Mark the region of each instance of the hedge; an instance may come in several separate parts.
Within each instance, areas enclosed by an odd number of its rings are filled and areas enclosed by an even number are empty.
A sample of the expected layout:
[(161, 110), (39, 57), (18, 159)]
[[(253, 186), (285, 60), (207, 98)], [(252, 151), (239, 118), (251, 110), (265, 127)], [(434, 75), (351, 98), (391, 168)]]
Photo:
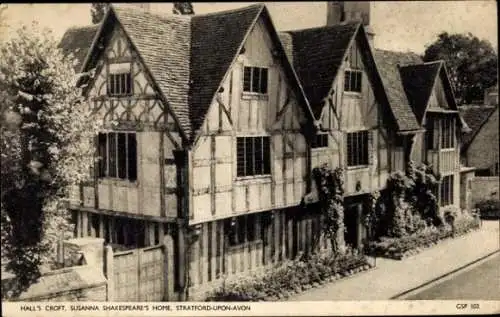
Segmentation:
[(435, 245), (440, 241), (445, 239), (459, 236), (479, 228), (479, 222), (476, 218), (468, 217), (462, 217), (454, 220), (453, 226), (443, 226), (439, 228), (429, 227), (417, 233), (399, 238), (380, 237), (380, 241), (370, 242), (367, 247), (367, 254), (395, 259), (401, 259), (420, 252), (425, 248)]
[(307, 259), (301, 260), (290, 261), (277, 267), (272, 268), (260, 275), (255, 275), (225, 284), (208, 295), (206, 301), (257, 301), (276, 300), (289, 297), (291, 294), (298, 293), (311, 288), (330, 281), (354, 274), (361, 271), (369, 269), (371, 266), (363, 255), (359, 254), (349, 254), (335, 258), (332, 256), (318, 255), (314, 255)]

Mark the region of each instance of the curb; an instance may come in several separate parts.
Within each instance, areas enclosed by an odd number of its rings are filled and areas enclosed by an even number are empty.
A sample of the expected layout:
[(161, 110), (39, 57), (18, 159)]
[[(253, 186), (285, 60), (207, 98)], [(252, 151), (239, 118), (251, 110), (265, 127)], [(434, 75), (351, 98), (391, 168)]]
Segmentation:
[(407, 297), (411, 295), (416, 291), (426, 287), (431, 286), (437, 282), (443, 279), (461, 271), (475, 264), (480, 264), (477, 262), (481, 262), (498, 253), (500, 253), (500, 248), (494, 251), (480, 257), (473, 261), (459, 267), (447, 273), (443, 274), (438, 277), (433, 279), (418, 286), (405, 291), (398, 294), (389, 298), (391, 300), (403, 300)]

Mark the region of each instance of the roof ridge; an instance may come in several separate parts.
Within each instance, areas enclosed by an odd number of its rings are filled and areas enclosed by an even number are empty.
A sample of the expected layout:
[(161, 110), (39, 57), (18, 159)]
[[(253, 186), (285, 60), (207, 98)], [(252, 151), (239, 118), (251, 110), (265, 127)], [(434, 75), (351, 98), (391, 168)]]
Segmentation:
[(185, 15), (171, 14), (163, 12), (154, 12), (136, 7), (132, 6), (118, 6), (111, 4), (112, 5), (114, 10), (118, 9), (119, 10), (127, 11), (132, 12), (138, 14), (151, 15), (160, 18), (167, 19), (171, 18), (178, 19), (182, 19), (189, 20), (194, 16), (192, 15)]
[(94, 24), (81, 26), (76, 26), (76, 25), (68, 27), (65, 32), (73, 30), (90, 29), (93, 28), (98, 28), (99, 26), (99, 22), (98, 24)]
[(300, 32), (307, 31), (326, 29), (333, 29), (340, 26), (354, 25), (358, 25), (363, 23), (362, 22), (356, 21), (347, 21), (332, 25), (328, 25), (313, 27), (300, 29), (292, 30), (285, 30), (277, 32), (279, 33), (296, 33)]
[(257, 4), (255, 4), (237, 8), (225, 10), (214, 12), (210, 12), (198, 14), (195, 14), (189, 17), (202, 17), (207, 16), (224, 14), (247, 10), (253, 8), (258, 8), (256, 7), (262, 8), (260, 7), (265, 7), (265, 4), (261, 3)]

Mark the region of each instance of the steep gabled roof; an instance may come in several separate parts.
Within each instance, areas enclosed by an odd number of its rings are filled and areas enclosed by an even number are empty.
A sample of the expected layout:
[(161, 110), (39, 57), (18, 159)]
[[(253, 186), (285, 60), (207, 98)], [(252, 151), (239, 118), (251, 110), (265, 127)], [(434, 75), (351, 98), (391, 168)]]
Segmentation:
[(421, 124), (425, 113), (437, 78), (442, 66), (442, 61), (433, 62), (402, 66), (399, 69), (403, 83), (404, 88), (410, 104), (419, 123)]
[[(355, 21), (354, 23), (339, 24), (339, 25), (283, 32), (280, 38), (285, 39), (285, 46), (288, 52), (287, 55), (292, 56), (293, 65), (298, 76), (303, 86), (304, 91), (312, 107), (314, 114), (318, 118), (322, 108), (322, 102), (329, 92), (336, 77), (344, 56), (361, 24)], [(289, 53), (291, 49), (294, 53)]]
[(459, 110), (465, 122), (471, 130), (470, 133), (464, 133), (462, 136), (462, 150), (466, 150), (471, 143), (484, 125), (498, 108), (494, 106), (493, 107), (487, 106), (460, 106)]
[(216, 92), (238, 53), (240, 47), (262, 10), (263, 5), (254, 5), (239, 9), (202, 15), (196, 15), (192, 17), (191, 56), (190, 60), (191, 66), (191, 92), (190, 97), (191, 115), (190, 115), (193, 128), (193, 132), (197, 130), (203, 122), (209, 107)]
[(182, 129), (189, 135), (191, 131), (188, 103), (190, 60), (190, 39), (191, 35), (190, 20), (187, 16), (171, 15), (160, 16), (132, 8), (119, 7), (111, 6), (120, 22), (136, 48), (148, 69), (162, 92), (165, 96)]
[(421, 128), (412, 110), (405, 91), (399, 71), (399, 66), (407, 64), (421, 63), (422, 61), (418, 55), (410, 52), (406, 53), (389, 51), (376, 49), (374, 52), (374, 57), (388, 97), (390, 104), (400, 130), (406, 131), (417, 130)]
[[(203, 122), (214, 97), (237, 56), (247, 36), (253, 28), (258, 18), (262, 16), (270, 32), (271, 38), (279, 55), (283, 57), (284, 69), (296, 90), (301, 103), (307, 107), (307, 112), (312, 118), (312, 114), (299, 82), (297, 76), (285, 56), (285, 51), (280, 42), (267, 10), (264, 5), (259, 4), (233, 10), (194, 16), (162, 15), (154, 14), (131, 7), (119, 7), (111, 5), (102, 23), (94, 28), (94, 36), (85, 40), (67, 40), (66, 46), (85, 48), (87, 52), (102, 48), (103, 41), (97, 41), (101, 37), (106, 41), (106, 36), (113, 28), (114, 23), (118, 21), (135, 49), (162, 96), (166, 100), (188, 141), (193, 141), (197, 131)], [(82, 53), (85, 57), (84, 71), (94, 66), (96, 60), (91, 53)]]
[(89, 50), (96, 33), (98, 32), (99, 25), (90, 25), (92, 26), (74, 27), (67, 30), (64, 34), (58, 46), (58, 47), (62, 49), (63, 53), (66, 54), (72, 53), (77, 60), (77, 62), (74, 66), (75, 71), (79, 71)]

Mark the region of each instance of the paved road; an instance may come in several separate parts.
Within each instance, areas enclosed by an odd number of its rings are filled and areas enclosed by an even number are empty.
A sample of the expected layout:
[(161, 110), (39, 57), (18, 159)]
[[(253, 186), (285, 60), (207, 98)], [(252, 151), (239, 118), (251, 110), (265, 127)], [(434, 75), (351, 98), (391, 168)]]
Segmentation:
[(409, 300), (443, 300), (466, 299), (489, 300), (500, 300), (500, 254), (473, 268), (457, 275), (438, 284), (426, 289), (405, 299)]
[(320, 301), (343, 300), (387, 300), (439, 277), (500, 249), (499, 238), (499, 226), (498, 221), (484, 221), (481, 230), (453, 239), (443, 241), (438, 245), (428, 249), (412, 257), (399, 261), (381, 258), (377, 258), (377, 269), (360, 273), (349, 278), (343, 279), (290, 297), (289, 301)]

